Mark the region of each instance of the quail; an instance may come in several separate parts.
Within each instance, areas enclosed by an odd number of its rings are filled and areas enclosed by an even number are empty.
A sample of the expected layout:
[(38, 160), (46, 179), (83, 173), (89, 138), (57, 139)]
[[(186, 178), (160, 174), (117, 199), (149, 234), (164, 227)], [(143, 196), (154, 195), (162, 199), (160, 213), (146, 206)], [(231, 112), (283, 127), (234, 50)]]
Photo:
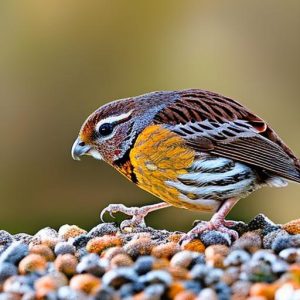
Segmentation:
[(237, 232), (230, 228), (235, 223), (224, 218), (238, 201), (263, 186), (284, 187), (289, 181), (300, 182), (300, 162), (290, 149), (266, 122), (236, 101), (213, 92), (197, 89), (179, 91), (160, 91), (114, 101), (102, 106), (90, 115), (83, 124), (72, 148), (72, 155), (75, 160), (85, 154), (108, 163), (131, 181), (141, 188), (160, 198), (163, 202), (142, 207), (127, 207), (122, 204), (111, 204), (101, 212), (101, 218), (106, 211), (112, 214), (120, 211), (133, 217), (122, 222), (121, 226), (145, 226), (144, 218), (150, 212), (170, 206), (203, 212), (214, 213), (210, 221), (198, 223), (186, 236), (190, 237), (208, 230), (217, 230), (228, 234), (235, 240), (238, 236)]

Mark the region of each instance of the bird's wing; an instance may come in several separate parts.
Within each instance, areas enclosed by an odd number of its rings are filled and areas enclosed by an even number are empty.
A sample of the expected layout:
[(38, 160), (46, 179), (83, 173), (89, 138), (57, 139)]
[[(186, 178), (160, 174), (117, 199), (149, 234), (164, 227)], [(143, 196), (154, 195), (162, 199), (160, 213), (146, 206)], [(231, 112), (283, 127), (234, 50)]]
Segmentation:
[(215, 155), (237, 160), (270, 172), (284, 178), (300, 182), (299, 162), (290, 149), (284, 144), (273, 130), (260, 118), (250, 112), (244, 107), (235, 101), (210, 92), (196, 90), (182, 91), (181, 98), (161, 111), (155, 118), (155, 122), (163, 124), (183, 137), (189, 146), (200, 152), (207, 152)]

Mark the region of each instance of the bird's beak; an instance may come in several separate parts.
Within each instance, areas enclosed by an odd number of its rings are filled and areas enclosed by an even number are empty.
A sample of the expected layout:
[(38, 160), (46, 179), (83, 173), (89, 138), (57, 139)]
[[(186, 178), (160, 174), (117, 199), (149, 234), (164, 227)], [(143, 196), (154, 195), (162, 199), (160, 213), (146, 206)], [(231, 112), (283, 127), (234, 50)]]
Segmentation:
[(88, 155), (90, 150), (91, 150), (91, 146), (87, 145), (82, 141), (81, 142), (80, 138), (77, 138), (74, 143), (72, 147), (71, 154), (73, 159), (76, 160), (80, 160), (80, 156), (84, 155)]

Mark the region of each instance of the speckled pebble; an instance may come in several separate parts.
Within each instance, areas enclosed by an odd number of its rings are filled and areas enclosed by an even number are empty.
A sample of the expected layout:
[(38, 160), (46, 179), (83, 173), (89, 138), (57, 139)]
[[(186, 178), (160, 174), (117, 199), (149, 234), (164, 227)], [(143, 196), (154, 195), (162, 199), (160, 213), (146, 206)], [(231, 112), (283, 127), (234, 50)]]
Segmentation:
[(77, 249), (75, 253), (75, 257), (79, 260), (80, 260), (84, 257), (90, 253), (85, 249), (87, 248), (80, 248), (78, 249)]
[(205, 246), (202, 241), (198, 238), (193, 238), (195, 239), (183, 241), (181, 244), (181, 249), (183, 250), (187, 250), (195, 252), (203, 253), (205, 250)]
[(249, 294), (251, 295), (249, 296), (260, 296), (265, 298), (266, 299), (274, 299), (277, 286), (273, 284), (263, 283), (255, 283), (255, 284), (251, 286)]
[(95, 294), (99, 288), (101, 283), (100, 279), (97, 277), (93, 275), (89, 274), (78, 274), (80, 275), (75, 275), (70, 281), (70, 287), (75, 290), (89, 294)]
[(45, 270), (47, 265), (47, 263), (46, 259), (42, 256), (41, 255), (32, 253), (28, 255), (21, 260), (19, 264), (19, 270), (20, 274), (25, 274), (33, 272), (41, 272)]
[(289, 283), (286, 283), (279, 287), (275, 293), (275, 299), (278, 300), (299, 300), (300, 298), (299, 288), (294, 288), (293, 284)]
[(282, 260), (278, 259), (273, 263), (272, 264), (272, 271), (273, 273), (278, 275), (278, 276), (282, 274), (287, 272), (289, 269), (289, 264)]
[(295, 219), (297, 220), (293, 220), (283, 225), (282, 228), (290, 234), (294, 235), (295, 234), (300, 234), (300, 219)]
[(149, 299), (161, 299), (161, 298), (164, 293), (166, 289), (166, 288), (163, 284), (157, 283), (155, 284), (153, 284), (145, 288), (144, 293), (146, 297), (149, 297)]
[(170, 266), (170, 262), (169, 260), (164, 258), (159, 258), (161, 259), (155, 259), (155, 260), (153, 264), (153, 270), (165, 269), (169, 267)]
[(300, 262), (300, 249), (294, 248), (283, 249), (279, 254), (279, 258), (280, 257), (289, 263), (291, 263)]
[(179, 251), (180, 251), (180, 247), (178, 243), (172, 242), (167, 242), (169, 243), (158, 245), (153, 247), (151, 254), (152, 255), (158, 258), (165, 258), (169, 259), (175, 254)]
[(133, 265), (133, 261), (131, 257), (127, 254), (126, 254), (120, 253), (122, 254), (118, 254), (113, 257), (110, 262), (110, 265), (112, 268), (125, 267)]
[(76, 225), (71, 225), (65, 224), (59, 228), (58, 235), (62, 239), (67, 241), (70, 238), (74, 238), (83, 234), (85, 234), (87, 233), (86, 230), (85, 230), (81, 228)]
[(219, 244), (228, 246), (231, 245), (231, 240), (228, 234), (226, 234), (213, 230), (209, 231), (207, 231), (201, 234), (200, 239), (205, 246), (206, 247), (210, 246), (211, 245)]
[(14, 241), (21, 241), (21, 242), (26, 244), (29, 245), (32, 239), (32, 235), (31, 235), (24, 233), (17, 233), (19, 234), (15, 234), (13, 237)]
[(191, 269), (190, 273), (191, 279), (198, 281), (203, 281), (204, 279), (212, 269), (212, 267), (205, 265), (196, 265)]
[(118, 231), (118, 229), (114, 223), (103, 223), (98, 225), (93, 228), (87, 233), (87, 237), (91, 239), (92, 238), (97, 237), (101, 237), (105, 235), (115, 235)]
[(78, 262), (78, 261), (74, 255), (68, 254), (62, 254), (64, 255), (59, 255), (54, 262), (55, 268), (58, 272), (61, 272), (68, 276), (71, 276), (75, 274), (76, 273), (76, 269)]
[(173, 280), (171, 276), (167, 271), (163, 270), (153, 270), (144, 275), (139, 278), (140, 281), (149, 284), (160, 283), (166, 285), (166, 286), (170, 286)]
[(264, 282), (269, 283), (274, 281), (277, 277), (272, 271), (272, 267), (269, 263), (261, 261), (251, 261), (246, 264), (242, 266), (242, 272), (240, 278), (244, 280), (248, 280), (254, 282)]
[(206, 248), (205, 253), (206, 261), (207, 265), (212, 266), (218, 268), (223, 268), (224, 266), (224, 260), (226, 256), (227, 256), (229, 252), (229, 248), (227, 246), (220, 244), (222, 245), (212, 245)]
[(248, 224), (245, 223), (241, 221), (235, 221), (234, 225), (229, 228), (237, 232), (239, 236), (242, 236), (245, 232), (249, 231)]
[(215, 291), (211, 288), (206, 288), (201, 291), (196, 299), (197, 300), (218, 300), (218, 297)]
[(263, 214), (259, 214), (249, 222), (248, 226), (248, 230), (251, 231), (258, 230), (256, 229), (260, 229), (262, 230), (262, 234), (265, 235), (275, 230), (277, 230), (281, 228), (281, 226), (277, 225), (264, 215)]
[(59, 272), (55, 272), (57, 273), (53, 273), (46, 275), (45, 275), (36, 280), (34, 286), (36, 290), (36, 295), (39, 299), (40, 298), (47, 296), (49, 292), (55, 291), (59, 288), (68, 284), (68, 280), (66, 276)]
[(121, 286), (119, 292), (119, 294), (122, 300), (124, 297), (124, 299), (132, 297), (132, 295), (140, 292), (145, 289), (145, 285), (143, 283), (139, 282), (129, 282), (131, 283), (126, 283)]
[(63, 286), (58, 289), (57, 294), (59, 300), (87, 300), (89, 299), (86, 293), (79, 290), (75, 290), (68, 286)]
[(285, 236), (289, 236), (289, 235), (285, 230), (279, 229), (280, 230), (276, 230), (269, 233), (263, 237), (263, 248), (268, 249), (272, 249), (272, 245), (275, 239)]
[(234, 282), (231, 287), (232, 291), (232, 294), (235, 295), (235, 300), (244, 299), (246, 299), (249, 294), (251, 286), (251, 282), (247, 281), (243, 281), (239, 280), (235, 282)]
[(185, 250), (177, 253), (171, 258), (170, 263), (172, 266), (176, 266), (185, 268), (189, 268), (189, 267), (192, 263), (194, 259), (198, 257), (200, 255), (196, 252), (194, 252)]
[(8, 262), (4, 262), (0, 263), (0, 285), (8, 278), (12, 276), (17, 275), (18, 271), (17, 267), (13, 264)]
[(103, 284), (109, 286), (116, 288), (120, 287), (123, 284), (129, 282), (135, 282), (139, 279), (137, 274), (132, 268), (128, 267), (121, 267), (117, 269), (113, 269), (109, 271), (103, 275), (102, 280)]
[(131, 241), (124, 246), (124, 250), (134, 259), (141, 255), (150, 255), (153, 248), (155, 244), (154, 243), (149, 237), (141, 237)]
[(55, 255), (57, 256), (61, 254), (75, 254), (76, 250), (75, 246), (67, 242), (61, 242), (57, 243), (54, 249)]
[(119, 300), (118, 296), (115, 295), (116, 293), (114, 289), (110, 287), (102, 285), (93, 296), (94, 299), (97, 300)]
[(250, 254), (246, 251), (245, 250), (237, 249), (238, 250), (234, 250), (231, 252), (229, 254), (224, 260), (224, 266), (239, 266), (249, 261), (251, 258)]
[(262, 249), (257, 251), (252, 255), (251, 261), (252, 260), (254, 262), (260, 262), (258, 261), (265, 262), (266, 262), (271, 265), (272, 264), (277, 260), (277, 256), (274, 254), (269, 250)]
[(54, 261), (55, 258), (54, 253), (48, 246), (40, 244), (41, 245), (34, 245), (30, 248), (29, 252), (31, 253), (40, 255), (44, 257), (47, 261)]
[(237, 240), (234, 243), (231, 248), (234, 250), (237, 249), (242, 249), (252, 253), (256, 251), (262, 247), (262, 239), (260, 234), (256, 231), (251, 231), (253, 232), (248, 232), (243, 235)]
[(224, 271), (220, 269), (216, 268), (213, 268), (208, 272), (204, 278), (204, 284), (205, 282), (206, 286), (210, 286), (210, 285), (218, 283), (221, 279), (224, 273)]
[(18, 241), (19, 242), (14, 242), (10, 244), (8, 248), (0, 255), (0, 263), (3, 262), (8, 262), (13, 264), (17, 264), (20, 260), (28, 254), (28, 245)]
[(176, 231), (172, 233), (171, 232), (167, 240), (170, 242), (172, 242), (179, 243), (181, 239), (184, 235), (184, 233), (182, 232)]
[(183, 291), (179, 292), (175, 297), (174, 300), (194, 300), (196, 297), (195, 293), (194, 293), (190, 291)]
[(80, 235), (72, 239), (72, 241), (70, 241), (72, 244), (73, 245), (77, 248), (81, 248), (86, 247), (86, 246), (90, 239), (88, 236), (83, 234), (84, 235)]
[(110, 260), (115, 256), (119, 254), (126, 254), (126, 251), (122, 248), (124, 247), (118, 246), (114, 247), (112, 247), (105, 250), (101, 253), (101, 257)]
[(206, 264), (205, 255), (202, 253), (200, 254), (196, 257), (194, 258), (191, 265), (189, 266), (191, 267), (197, 264)]
[(173, 299), (177, 296), (176, 295), (185, 290), (184, 283), (181, 281), (173, 281), (170, 286), (169, 286), (167, 291), (167, 295), (169, 299)]
[(153, 265), (155, 260), (154, 257), (150, 256), (140, 256), (136, 261), (134, 265), (134, 269), (137, 273), (138, 275), (142, 275), (152, 270)]
[(16, 275), (18, 276), (13, 276), (7, 279), (4, 284), (3, 287), (3, 291), (9, 293), (18, 293), (23, 294), (34, 291), (33, 286), (33, 280), (32, 278), (21, 275)]
[(275, 239), (272, 244), (272, 249), (276, 252), (274, 253), (278, 253), (284, 249), (291, 248), (299, 248), (300, 246), (300, 233), (299, 235), (287, 236), (281, 236)]
[(50, 248), (54, 248), (56, 244), (60, 241), (60, 239), (56, 230), (47, 226), (36, 233), (32, 238), (30, 245), (31, 246), (38, 244), (44, 244), (50, 247)]
[(231, 286), (232, 284), (238, 280), (239, 280), (240, 276), (240, 267), (238, 266), (230, 266), (224, 269), (224, 273), (222, 277), (222, 281), (227, 284)]
[(182, 286), (183, 284), (184, 289), (192, 292), (197, 295), (197, 293), (198, 295), (200, 291), (202, 288), (202, 284), (200, 282), (191, 280), (190, 279), (188, 280), (182, 281)]
[(1, 252), (13, 242), (13, 238), (11, 234), (4, 230), (0, 230), (0, 255), (1, 253)]
[(117, 246), (121, 246), (123, 242), (122, 241), (119, 237), (111, 235), (106, 235), (102, 237), (96, 237), (92, 239), (87, 243), (86, 247), (87, 251), (91, 253), (95, 253), (99, 254), (103, 251), (108, 248)]
[(169, 272), (168, 273), (172, 276), (174, 280), (186, 280), (190, 278), (189, 275), (189, 270), (185, 268), (177, 266), (171, 266), (171, 265), (163, 269)]
[(232, 293), (231, 288), (225, 283), (221, 281), (221, 282), (216, 283), (213, 287), (216, 292), (218, 296), (218, 300), (227, 300), (231, 299)]
[(108, 267), (109, 263), (108, 261), (104, 259), (100, 259), (98, 255), (94, 253), (92, 253), (83, 257), (82, 259), (79, 263), (76, 268), (77, 273), (89, 273), (95, 276), (99, 277), (103, 275)]

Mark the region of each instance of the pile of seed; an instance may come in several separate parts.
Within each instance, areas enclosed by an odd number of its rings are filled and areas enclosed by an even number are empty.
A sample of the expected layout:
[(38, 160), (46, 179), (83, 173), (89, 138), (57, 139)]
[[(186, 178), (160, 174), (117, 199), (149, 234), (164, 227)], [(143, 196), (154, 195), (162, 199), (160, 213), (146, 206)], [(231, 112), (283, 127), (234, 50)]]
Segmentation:
[(300, 300), (300, 220), (292, 221), (284, 225), (276, 225), (263, 215), (258, 215), (248, 224), (240, 223), (235, 226), (241, 237), (233, 243), (227, 235), (214, 231), (205, 232), (193, 240), (179, 245), (179, 241), (183, 234), (179, 232), (171, 232), (149, 228), (139, 229), (134, 232), (122, 231), (113, 223), (100, 224), (88, 232), (74, 225), (64, 225), (57, 231), (48, 227), (41, 230), (33, 236), (22, 233), (13, 235), (5, 231), (0, 231), (0, 300), (18, 300), (49, 299), (70, 300), (93, 299), (105, 300), (130, 299), (138, 300), (147, 299), (206, 300), (229, 299), (240, 300), (244, 299), (259, 300), (267, 299), (286, 300)]

